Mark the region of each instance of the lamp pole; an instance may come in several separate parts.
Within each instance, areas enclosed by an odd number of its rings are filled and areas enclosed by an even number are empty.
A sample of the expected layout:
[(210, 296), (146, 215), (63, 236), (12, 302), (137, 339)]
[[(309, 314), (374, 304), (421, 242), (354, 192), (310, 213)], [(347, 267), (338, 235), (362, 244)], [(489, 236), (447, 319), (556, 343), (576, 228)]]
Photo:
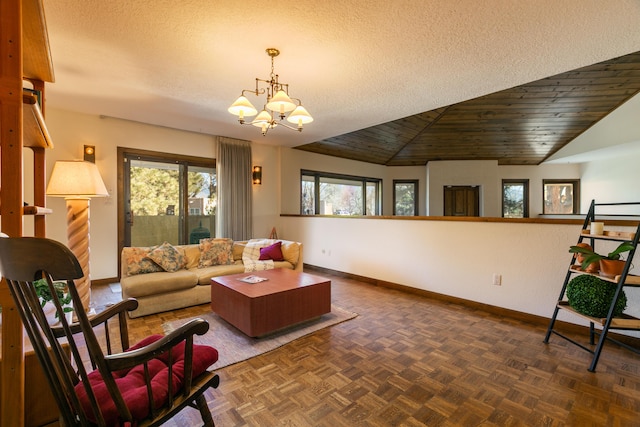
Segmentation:
[(75, 280), (76, 287), (78, 291), (83, 306), (88, 313), (91, 311), (91, 295), (90, 266), (89, 262), (90, 256), (90, 249), (89, 245), (90, 237), (89, 208), (90, 202), (90, 198), (65, 198), (66, 203), (67, 233), (68, 246), (78, 260), (83, 272), (83, 277)]
[(47, 196), (64, 197), (66, 202), (67, 236), (68, 246), (78, 260), (84, 274), (82, 278), (75, 280), (75, 284), (81, 299), (84, 308), (89, 314), (93, 311), (91, 306), (90, 253), (89, 243), (90, 239), (90, 229), (89, 216), (90, 198), (95, 197), (103, 197), (108, 195), (106, 188), (95, 163), (83, 161), (58, 161), (54, 166), (47, 189)]

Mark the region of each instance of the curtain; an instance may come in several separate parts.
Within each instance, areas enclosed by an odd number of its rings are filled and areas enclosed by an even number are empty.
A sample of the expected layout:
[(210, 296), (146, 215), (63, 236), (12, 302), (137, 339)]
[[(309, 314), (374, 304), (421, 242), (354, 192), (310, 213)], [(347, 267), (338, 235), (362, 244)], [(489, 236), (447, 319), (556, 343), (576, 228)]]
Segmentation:
[(217, 237), (226, 237), (235, 240), (246, 240), (252, 238), (252, 156), (250, 142), (223, 137), (217, 137), (216, 171), (218, 184), (217, 221)]

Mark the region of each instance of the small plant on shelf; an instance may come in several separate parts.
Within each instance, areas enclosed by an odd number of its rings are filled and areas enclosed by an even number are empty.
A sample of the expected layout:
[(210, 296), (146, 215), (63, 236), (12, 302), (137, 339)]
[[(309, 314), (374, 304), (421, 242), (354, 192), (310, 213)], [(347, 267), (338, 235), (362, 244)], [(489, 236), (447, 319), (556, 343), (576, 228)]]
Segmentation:
[[(608, 277), (615, 277), (616, 273), (620, 274), (624, 266), (624, 262), (621, 258), (621, 254), (629, 251), (634, 248), (633, 244), (629, 242), (622, 242), (617, 248), (605, 255), (596, 253), (589, 245), (581, 244), (570, 247), (569, 252), (577, 254), (582, 261), (581, 268), (584, 271), (589, 271), (592, 264), (596, 263), (600, 264), (601, 275), (602, 274)], [(605, 266), (608, 261), (613, 261), (619, 264), (618, 269), (611, 273), (608, 273), (609, 270)]]
[[(573, 278), (568, 284), (566, 291), (567, 298), (570, 306), (580, 313), (590, 316), (600, 318), (605, 318), (608, 314), (615, 293), (616, 287), (612, 284), (594, 276), (586, 275), (581, 275)], [(627, 297), (622, 289), (615, 305), (613, 316), (615, 317), (621, 315), (627, 304)]]

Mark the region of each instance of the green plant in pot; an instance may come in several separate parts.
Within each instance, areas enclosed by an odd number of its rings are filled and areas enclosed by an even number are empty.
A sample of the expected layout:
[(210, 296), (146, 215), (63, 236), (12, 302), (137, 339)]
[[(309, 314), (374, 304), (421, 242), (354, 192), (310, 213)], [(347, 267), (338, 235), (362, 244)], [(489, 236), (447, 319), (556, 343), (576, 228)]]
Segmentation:
[(623, 242), (617, 247), (606, 255), (598, 254), (589, 247), (575, 245), (570, 247), (569, 252), (582, 255), (582, 262), (581, 267), (583, 271), (587, 271), (590, 265), (594, 263), (600, 263), (600, 274), (604, 276), (612, 278), (621, 273), (624, 267), (624, 260), (621, 259), (621, 254), (629, 251), (634, 248), (633, 244), (629, 242)]
[[(71, 294), (67, 292), (66, 286), (66, 282), (53, 282), (54, 289), (59, 299), (65, 313), (73, 312), (73, 307), (67, 305), (72, 302)], [(35, 287), (36, 293), (41, 301), (41, 305), (44, 307), (46, 303), (53, 300), (50, 290), (45, 279), (40, 279), (33, 282)], [(56, 317), (58, 317), (58, 313), (56, 311)]]
[[(571, 280), (567, 285), (566, 294), (570, 306), (580, 313), (590, 316), (600, 318), (605, 318), (608, 314), (616, 290), (616, 286), (595, 276), (587, 275), (579, 275)], [(622, 289), (618, 299), (615, 305), (613, 316), (620, 316), (626, 307), (627, 301), (627, 297)]]

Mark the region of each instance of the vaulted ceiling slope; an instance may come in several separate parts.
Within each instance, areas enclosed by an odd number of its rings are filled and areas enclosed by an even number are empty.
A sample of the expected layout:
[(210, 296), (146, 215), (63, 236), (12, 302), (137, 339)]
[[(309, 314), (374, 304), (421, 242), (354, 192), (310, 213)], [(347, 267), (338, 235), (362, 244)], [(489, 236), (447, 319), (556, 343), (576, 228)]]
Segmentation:
[[(385, 146), (367, 136), (366, 153), (350, 156), (384, 164), (423, 164), (428, 158), (424, 145), (414, 153), (404, 144), (428, 137), (427, 124), (435, 128), (447, 124), (448, 112), (436, 122), (442, 108), (543, 78), (640, 51), (640, 0), (547, 0), (525, 1), (503, 0), (328, 0), (318, 1), (278, 0), (276, 13), (265, 13), (264, 1), (186, 0), (45, 0), (44, 4), (56, 82), (48, 86), (46, 95), (48, 111), (61, 109), (207, 134), (249, 140), (257, 144), (292, 147), (324, 141), (410, 116), (413, 135), (394, 129)], [(244, 89), (253, 89), (256, 78), (269, 78), (270, 60), (264, 49), (272, 47), (280, 49), (274, 68), (282, 83), (288, 83), (291, 97), (300, 98), (315, 120), (298, 133), (280, 127), (263, 136), (255, 126), (239, 126), (237, 119), (226, 110)], [(264, 106), (264, 97), (247, 94), (257, 108)], [(482, 155), (471, 152), (456, 153), (451, 145), (450, 155)], [(477, 110), (470, 110), (471, 122), (478, 122)], [(503, 143), (499, 137), (491, 136), (492, 145)], [(347, 147), (330, 151), (343, 156)], [(538, 144), (526, 148), (537, 153)], [(387, 144), (393, 145), (391, 154), (387, 152)], [(502, 110), (490, 109), (500, 116)]]
[(640, 91), (640, 51), (627, 55), (466, 101), (297, 147), (298, 149), (338, 157), (391, 166), (423, 165), (432, 160), (495, 160), (504, 165), (537, 165), (596, 123)]

